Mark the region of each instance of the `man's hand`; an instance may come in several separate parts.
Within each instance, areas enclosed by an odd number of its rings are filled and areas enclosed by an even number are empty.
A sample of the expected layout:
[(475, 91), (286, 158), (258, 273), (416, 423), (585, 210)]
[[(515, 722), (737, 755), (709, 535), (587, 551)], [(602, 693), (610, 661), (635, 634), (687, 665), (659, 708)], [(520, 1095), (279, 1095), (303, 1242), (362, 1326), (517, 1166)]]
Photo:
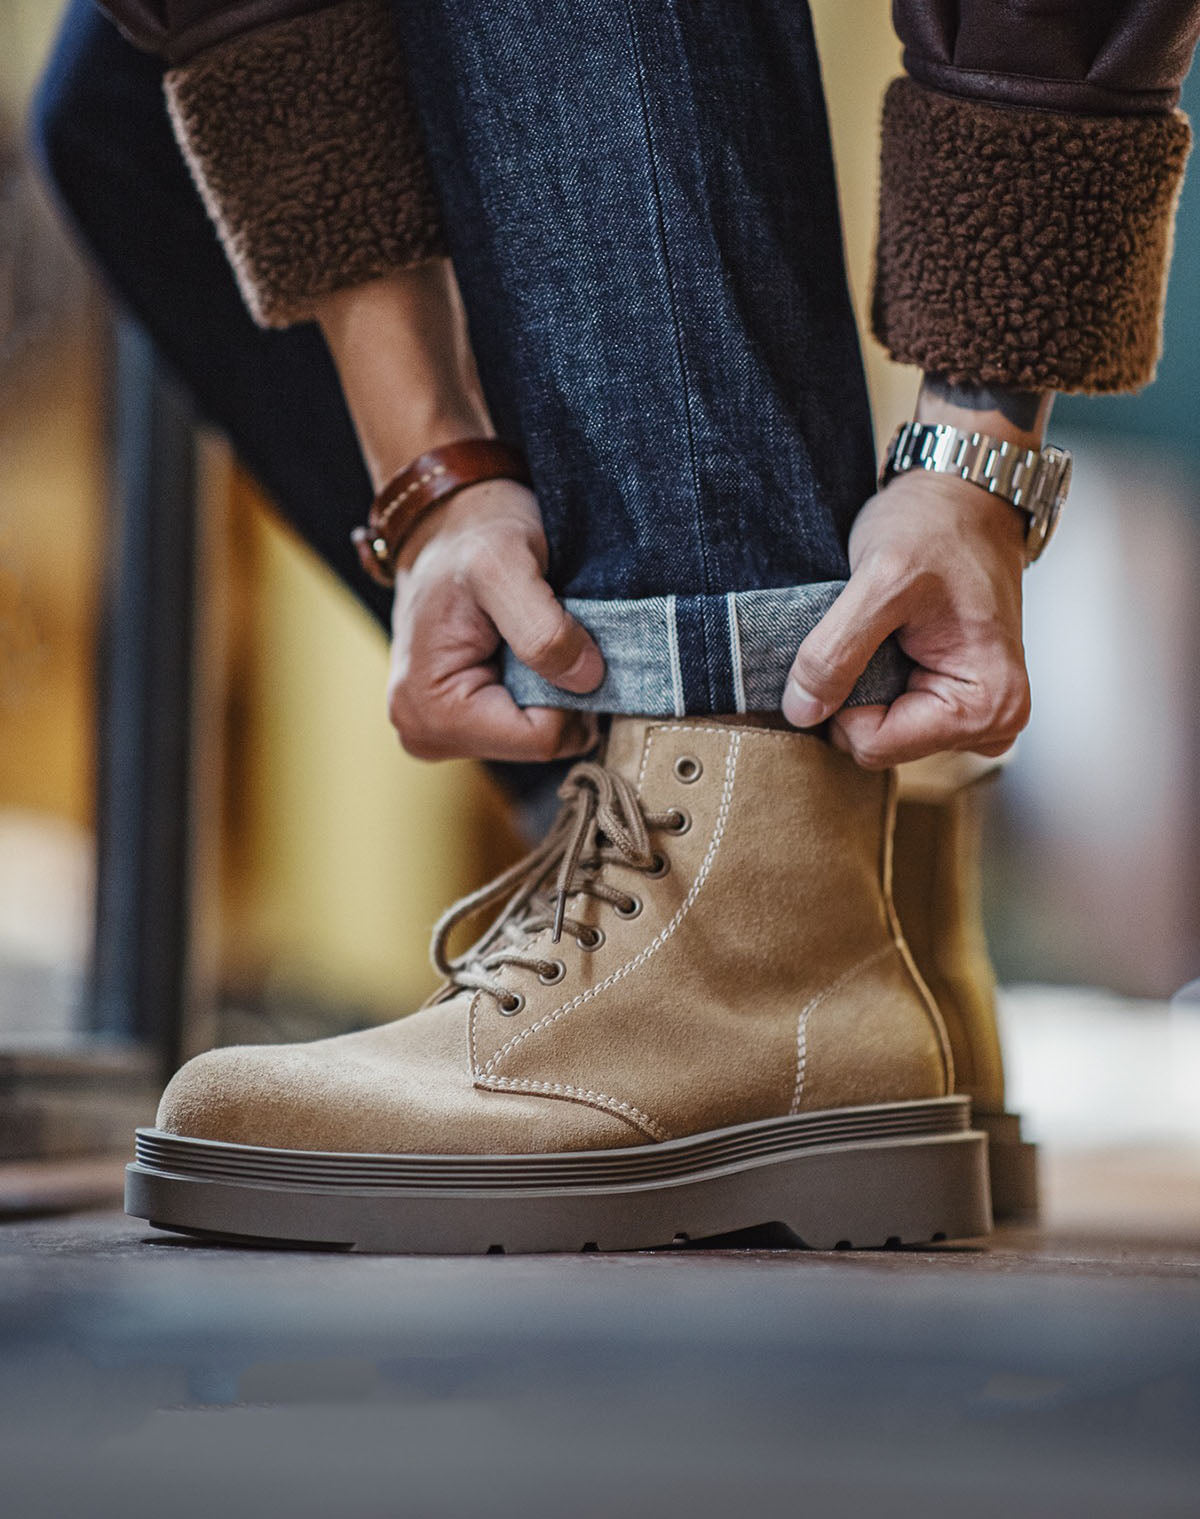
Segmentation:
[(545, 761), (584, 752), (595, 740), (594, 717), (548, 708), (519, 709), (500, 681), (497, 653), (505, 642), (528, 667), (564, 690), (581, 693), (595, 689), (604, 678), (604, 658), (586, 630), (566, 612), (546, 581), (547, 547), (537, 501), (527, 489), (511, 481), (488, 481), (459, 492), (423, 519), (401, 553), (394, 598), (389, 713), (405, 750), (422, 759), (469, 757), (511, 761)]
[[(848, 542), (852, 575), (840, 596), (801, 646), (791, 670), (783, 701), (784, 716), (798, 727), (812, 727), (836, 713), (830, 727), (831, 741), (869, 769), (879, 769), (945, 750), (967, 750), (990, 756), (1003, 754), (1029, 719), (1030, 700), (1021, 634), (1024, 521), (1019, 511), (967, 481), (915, 471), (896, 477), (862, 508)], [(875, 651), (893, 631), (916, 666), (906, 690), (891, 706), (841, 707)]]
[[(497, 654), (504, 642), (534, 671), (568, 692), (587, 693), (604, 680), (604, 660), (590, 636), (562, 607), (544, 578), (549, 556), (535, 496), (514, 482), (498, 480), (473, 485), (436, 507), (419, 523), (401, 553), (394, 598), (389, 713), (406, 749), (420, 758), (474, 757), (513, 761), (544, 761), (583, 752), (595, 739), (594, 717), (547, 708), (519, 709), (500, 682)], [(461, 299), (449, 260), (435, 259), (333, 292), (316, 302), (316, 314), (335, 363), (375, 490), (425, 450), (463, 438), (490, 436), (491, 426), (476, 373)]]

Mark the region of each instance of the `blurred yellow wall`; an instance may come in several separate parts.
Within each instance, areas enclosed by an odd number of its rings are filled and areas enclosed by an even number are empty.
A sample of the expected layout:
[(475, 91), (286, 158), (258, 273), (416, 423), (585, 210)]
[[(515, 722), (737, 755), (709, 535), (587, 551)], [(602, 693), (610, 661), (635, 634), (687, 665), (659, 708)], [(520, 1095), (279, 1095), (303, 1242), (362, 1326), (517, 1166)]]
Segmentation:
[(99, 354), (93, 334), (83, 330), (55, 343), (50, 351), (28, 356), (0, 387), (0, 810), (50, 815), (78, 826), (90, 825), (93, 813), (93, 644), (99, 568), (104, 551), (98, 522), (105, 481), (105, 464), (99, 425)]
[(885, 0), (810, 0), (826, 91), (846, 243), (847, 263), (863, 347), (877, 436), (882, 446), (898, 422), (911, 415), (920, 375), (914, 369), (894, 364), (869, 335), (869, 303), (879, 181), (879, 126), (883, 95), (889, 81), (901, 71), (901, 50), (890, 22), (890, 9)]

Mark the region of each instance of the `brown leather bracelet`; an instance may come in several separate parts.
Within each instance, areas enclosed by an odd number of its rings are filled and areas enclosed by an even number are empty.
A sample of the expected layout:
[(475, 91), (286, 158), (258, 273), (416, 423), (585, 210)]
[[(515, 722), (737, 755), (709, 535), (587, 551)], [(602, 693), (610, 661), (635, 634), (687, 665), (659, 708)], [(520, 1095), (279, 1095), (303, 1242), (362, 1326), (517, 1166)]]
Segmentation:
[(398, 553), (416, 525), (432, 508), (468, 486), (492, 479), (510, 479), (525, 485), (532, 484), (526, 460), (517, 449), (497, 439), (465, 439), (432, 449), (418, 457), (380, 490), (370, 509), (367, 525), (356, 528), (351, 535), (365, 571), (377, 582), (388, 587), (394, 583)]

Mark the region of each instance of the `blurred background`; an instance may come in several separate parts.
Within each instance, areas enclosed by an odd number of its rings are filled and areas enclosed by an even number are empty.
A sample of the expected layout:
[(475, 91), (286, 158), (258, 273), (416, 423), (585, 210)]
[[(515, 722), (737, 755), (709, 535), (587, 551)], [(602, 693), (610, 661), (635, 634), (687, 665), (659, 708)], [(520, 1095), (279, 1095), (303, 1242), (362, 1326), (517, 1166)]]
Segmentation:
[[(429, 992), (428, 930), (445, 903), (492, 873), (518, 846), (500, 797), (477, 766), (419, 764), (400, 752), (385, 718), (385, 647), (373, 623), (282, 526), (218, 438), (195, 430), (187, 405), (91, 274), (38, 182), (25, 137), (29, 101), (58, 22), (46, 0), (0, 0), (0, 734), (0, 1156), (40, 1156), (125, 1148), (130, 1113), (142, 1113), (163, 1065), (215, 1041), (304, 1037), (397, 1015)], [(991, 942), (1001, 975), (1014, 1100), (1037, 1136), (1082, 1167), (1123, 1143), (1159, 1155), (1166, 1186), (1192, 1186), (1200, 1212), (1200, 1006), (1188, 985), (1200, 976), (1200, 860), (1198, 818), (1200, 475), (1200, 189), (1194, 171), (1180, 206), (1163, 360), (1157, 381), (1137, 399), (1059, 401), (1051, 435), (1077, 451), (1076, 485), (1055, 547), (1029, 576), (1027, 634), (1036, 716), (990, 802), (987, 880)], [(861, 315), (869, 291), (880, 99), (899, 62), (886, 8), (814, 0), (838, 163), (852, 288)], [(864, 340), (880, 440), (911, 410), (917, 379)], [(166, 538), (134, 540), (150, 500), (175, 512)], [(158, 567), (164, 599), (149, 605), (130, 566)], [(1067, 1167), (1054, 1198), (1069, 1210), (1079, 1173)], [(1200, 84), (1191, 82), (1183, 104), (1200, 114)]]

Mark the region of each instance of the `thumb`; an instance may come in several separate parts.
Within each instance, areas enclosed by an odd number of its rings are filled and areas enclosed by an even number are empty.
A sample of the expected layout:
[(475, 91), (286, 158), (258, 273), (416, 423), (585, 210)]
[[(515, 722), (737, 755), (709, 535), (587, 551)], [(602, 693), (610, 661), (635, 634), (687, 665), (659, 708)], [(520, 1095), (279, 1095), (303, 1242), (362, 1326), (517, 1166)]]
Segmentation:
[(862, 571), (852, 577), (817, 625), (802, 642), (791, 667), (782, 700), (782, 713), (791, 724), (803, 728), (817, 726), (845, 703), (873, 655), (902, 621), (889, 591)]
[(602, 654), (587, 630), (565, 609), (542, 574), (535, 558), (530, 555), (523, 573), (509, 578), (503, 586), (495, 582), (476, 588), (480, 605), (517, 658), (534, 672), (564, 690), (580, 693), (592, 692), (604, 680), (605, 666)]

